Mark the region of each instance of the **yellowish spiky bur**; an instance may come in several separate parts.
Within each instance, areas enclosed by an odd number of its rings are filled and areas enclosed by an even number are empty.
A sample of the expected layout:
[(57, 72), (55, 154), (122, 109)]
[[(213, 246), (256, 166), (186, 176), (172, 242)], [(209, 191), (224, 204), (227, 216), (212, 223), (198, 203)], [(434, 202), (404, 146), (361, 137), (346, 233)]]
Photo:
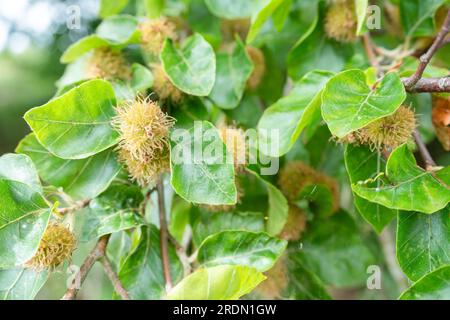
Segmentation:
[(246, 49), (247, 53), (251, 60), (253, 64), (254, 68), (247, 82), (247, 87), (252, 90), (256, 89), (260, 84), (264, 76), (266, 69), (265, 58), (263, 52), (259, 49), (251, 46), (247, 46)]
[(303, 210), (294, 205), (289, 205), (289, 209), (288, 216), (286, 223), (283, 229), (279, 235), (280, 238), (289, 241), (298, 241), (306, 229), (307, 219), (307, 215), (303, 211)]
[(145, 52), (150, 53), (154, 55), (159, 55), (162, 49), (165, 40), (168, 39), (177, 40), (176, 25), (167, 18), (165, 17), (160, 17), (160, 18), (149, 20), (142, 22), (139, 26), (141, 33), (141, 46)]
[(98, 48), (93, 51), (92, 55), (89, 60), (87, 66), (87, 74), (89, 78), (99, 78), (109, 80), (127, 80), (131, 79), (131, 69), (129, 65), (120, 51), (117, 51), (106, 47)]
[(131, 178), (143, 186), (150, 184), (156, 183), (161, 173), (166, 172), (169, 168), (169, 136), (170, 130), (174, 124), (175, 120), (163, 112), (157, 103), (152, 101), (148, 98), (137, 98), (126, 103), (116, 108), (117, 115), (113, 120), (113, 124), (120, 135), (120, 140), (118, 146), (119, 152), (119, 160), (125, 165), (129, 172)]
[(353, 42), (357, 40), (356, 32), (357, 26), (357, 19), (353, 0), (342, 0), (331, 2), (328, 8), (325, 19), (325, 29), (326, 35), (330, 38), (340, 42), (346, 43)]
[(46, 270), (47, 269), (52, 270), (62, 263), (70, 259), (76, 247), (76, 238), (68, 228), (56, 222), (50, 222), (45, 231), (41, 240), (37, 251), (33, 257), (24, 265), (28, 268), (31, 268), (38, 271)]
[(245, 132), (241, 129), (233, 126), (219, 125), (218, 128), (220, 136), (226, 147), (228, 152), (233, 156), (233, 163), (235, 167), (235, 172), (241, 172), (247, 163), (248, 152), (247, 147)]
[(300, 193), (303, 189), (305, 187), (312, 184), (319, 184), (324, 185), (330, 189), (333, 199), (333, 211), (335, 212), (339, 209), (340, 203), (339, 187), (337, 183), (333, 178), (315, 170), (315, 169), (300, 161), (290, 161), (280, 171), (277, 183), (283, 193), (290, 202), (296, 201)]
[(175, 103), (179, 103), (183, 97), (183, 92), (173, 85), (173, 84), (168, 77), (161, 64), (152, 64), (151, 67), (153, 74), (154, 78), (153, 87), (153, 91), (157, 94), (160, 99), (164, 100), (169, 99)]
[(263, 298), (268, 300), (279, 299), (283, 298), (283, 294), (288, 285), (288, 275), (287, 258), (284, 253), (278, 260), (274, 266), (265, 273), (266, 279), (262, 282), (255, 288), (255, 292)]
[(385, 148), (389, 150), (393, 150), (400, 145), (409, 141), (417, 125), (414, 112), (409, 108), (405, 106), (400, 106), (395, 113), (389, 116), (382, 118), (371, 123), (365, 127), (352, 133), (342, 140), (343, 142), (367, 145), (374, 150), (381, 150)]

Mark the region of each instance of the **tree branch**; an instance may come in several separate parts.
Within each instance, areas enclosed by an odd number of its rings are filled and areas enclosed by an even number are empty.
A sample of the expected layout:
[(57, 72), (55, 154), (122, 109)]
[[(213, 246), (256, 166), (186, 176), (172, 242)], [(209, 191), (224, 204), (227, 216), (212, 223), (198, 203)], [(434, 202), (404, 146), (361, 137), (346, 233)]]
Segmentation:
[(117, 275), (113, 269), (111, 264), (109, 260), (105, 254), (101, 260), (101, 262), (107, 275), (111, 282), (113, 286), (115, 291), (120, 295), (123, 300), (130, 300), (128, 293), (124, 288), (120, 280)]
[(405, 88), (408, 92), (412, 93), (435, 92), (433, 93), (444, 92), (450, 92), (450, 77), (444, 77), (442, 78), (423, 78), (417, 81), (415, 85), (411, 87), (407, 87), (407, 84), (410, 78), (402, 78), (402, 81), (405, 86)]
[(420, 57), (420, 62), (418, 67), (415, 73), (404, 81), (405, 88), (410, 91), (418, 82), (421, 78), (428, 64), (431, 60), (433, 56), (436, 52), (441, 46), (446, 36), (450, 31), (450, 10), (448, 10), (447, 15), (443, 24), (440, 30), (433, 43), (425, 54)]
[(105, 256), (106, 252), (106, 249), (110, 236), (109, 234), (101, 237), (98, 241), (96, 245), (89, 254), (84, 261), (82, 265), (72, 281), (70, 288), (66, 292), (62, 298), (62, 300), (74, 300), (79, 292), (81, 286), (85, 280), (89, 272), (96, 261)]
[(379, 62), (378, 64), (377, 58), (375, 52), (375, 48), (374, 48), (368, 32), (363, 35), (362, 39), (364, 46), (365, 51), (371, 65), (376, 71), (378, 76), (381, 72)]
[(436, 166), (436, 164), (429, 152), (418, 131), (416, 129), (413, 133), (413, 136), (416, 142), (419, 152), (421, 156), (424, 161), (426, 170), (430, 170), (431, 168)]
[(164, 190), (163, 181), (161, 180), (157, 185), (158, 200), (159, 212), (160, 234), (160, 244), (162, 259), (164, 276), (166, 284), (166, 290), (170, 290), (172, 287), (172, 281), (170, 271), (170, 266), (168, 250), (168, 232), (167, 228), (165, 207), (164, 194)]

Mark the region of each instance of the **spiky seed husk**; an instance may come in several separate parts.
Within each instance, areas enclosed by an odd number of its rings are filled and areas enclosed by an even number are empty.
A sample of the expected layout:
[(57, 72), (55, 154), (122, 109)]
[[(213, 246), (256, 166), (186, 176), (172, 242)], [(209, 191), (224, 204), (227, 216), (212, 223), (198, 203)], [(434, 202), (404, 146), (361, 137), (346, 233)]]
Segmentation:
[(254, 68), (252, 73), (247, 81), (247, 87), (253, 90), (257, 88), (261, 82), (264, 76), (266, 69), (265, 58), (263, 52), (259, 49), (251, 46), (247, 46), (246, 49), (247, 53), (251, 60), (253, 64)]
[(281, 256), (273, 267), (264, 274), (268, 278), (262, 282), (255, 288), (255, 292), (264, 298), (269, 300), (278, 299), (282, 298), (284, 292), (288, 285), (288, 272), (287, 259), (286, 255)]
[(414, 112), (406, 106), (400, 106), (395, 113), (389, 116), (382, 118), (371, 123), (365, 127), (353, 133), (354, 139), (360, 144), (368, 145), (373, 149), (381, 150), (382, 148), (393, 149), (406, 142), (411, 138), (412, 134), (416, 127), (416, 121)]
[(169, 147), (167, 146), (160, 150), (156, 150), (151, 159), (150, 158), (138, 160), (134, 157), (125, 149), (118, 149), (118, 155), (119, 161), (124, 164), (129, 173), (131, 179), (136, 182), (141, 186), (154, 186), (159, 181), (162, 174), (170, 171), (170, 154)]
[(328, 37), (338, 41), (346, 43), (353, 42), (357, 40), (356, 32), (357, 26), (357, 21), (355, 9), (353, 0), (343, 0), (336, 2), (332, 2), (328, 8), (327, 13), (325, 19), (325, 31)]
[(131, 77), (131, 69), (129, 65), (120, 51), (115, 51), (110, 48), (103, 47), (95, 49), (87, 64), (87, 74), (89, 78), (99, 78), (109, 80), (129, 80)]
[(55, 222), (50, 222), (45, 231), (41, 240), (37, 251), (33, 257), (29, 261), (25, 263), (25, 266), (32, 269), (40, 271), (47, 269), (53, 269), (65, 261), (71, 258), (72, 254), (76, 247), (76, 239), (72, 232), (64, 226)]
[(155, 55), (159, 55), (165, 40), (168, 38), (173, 40), (177, 40), (176, 25), (170, 21), (165, 17), (160, 18), (146, 21), (140, 24), (139, 28), (141, 32), (141, 45), (144, 51)]
[(283, 229), (279, 235), (280, 238), (289, 241), (299, 241), (304, 231), (306, 230), (307, 218), (306, 214), (301, 209), (294, 205), (289, 205), (289, 209), (288, 216), (286, 223)]
[(244, 131), (241, 129), (231, 126), (220, 125), (218, 128), (220, 136), (226, 147), (228, 152), (233, 156), (233, 163), (235, 167), (236, 172), (240, 171), (244, 168), (247, 163), (247, 155), (248, 157), (247, 148), (246, 137)]
[(278, 185), (283, 194), (286, 196), (288, 200), (292, 202), (296, 201), (299, 194), (305, 186), (312, 184), (321, 184), (327, 186), (331, 191), (333, 199), (333, 211), (335, 212), (339, 209), (340, 203), (340, 198), (338, 184), (334, 179), (316, 170), (300, 161), (290, 161), (280, 171), (278, 179)]
[(169, 169), (169, 132), (175, 120), (163, 112), (157, 103), (147, 99), (137, 98), (117, 107), (116, 110), (117, 115), (113, 120), (113, 124), (120, 136), (120, 140), (118, 145), (119, 153), (119, 160), (124, 163), (128, 170), (132, 179), (136, 181), (143, 186), (157, 182), (159, 175)]
[(158, 96), (161, 100), (169, 99), (175, 103), (179, 103), (183, 97), (183, 93), (176, 87), (173, 84), (168, 77), (163, 68), (161, 64), (152, 64), (151, 67), (153, 73), (154, 79), (153, 86), (153, 90)]

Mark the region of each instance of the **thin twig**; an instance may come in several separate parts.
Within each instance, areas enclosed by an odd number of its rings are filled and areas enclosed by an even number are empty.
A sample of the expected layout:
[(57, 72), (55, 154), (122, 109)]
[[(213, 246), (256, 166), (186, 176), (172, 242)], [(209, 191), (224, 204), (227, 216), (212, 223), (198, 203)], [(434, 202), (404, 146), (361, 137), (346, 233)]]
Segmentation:
[(418, 67), (415, 73), (407, 79), (404, 83), (405, 87), (409, 90), (411, 90), (421, 78), (428, 64), (431, 60), (433, 56), (436, 52), (441, 46), (446, 36), (450, 31), (450, 10), (448, 10), (447, 15), (443, 24), (440, 30), (433, 43), (430, 47), (427, 52), (420, 57), (420, 62)]
[(418, 81), (413, 87), (406, 87), (406, 82), (407, 84), (409, 78), (402, 78), (406, 90), (411, 93), (423, 93), (428, 92), (433, 93), (446, 92), (450, 92), (450, 77), (443, 77), (441, 78), (423, 78)]
[(365, 33), (362, 38), (367, 57), (368, 57), (370, 63), (377, 73), (377, 76), (379, 76), (381, 72), (379, 63), (378, 63), (374, 48), (371, 40), (370, 37), (369, 33)]
[(130, 300), (128, 293), (124, 288), (121, 282), (113, 268), (109, 260), (105, 255), (101, 260), (101, 262), (107, 275), (113, 286), (115, 291), (120, 295), (123, 300)]
[(65, 215), (71, 212), (73, 212), (84, 208), (88, 206), (91, 201), (91, 199), (85, 199), (87, 200), (82, 200), (77, 202), (72, 206), (58, 209), (58, 213), (62, 215)]
[(85, 280), (89, 272), (96, 261), (105, 256), (106, 252), (106, 249), (110, 236), (109, 234), (101, 237), (98, 241), (96, 245), (92, 250), (88, 256), (87, 256), (72, 282), (70, 288), (66, 292), (62, 298), (62, 300), (74, 300), (79, 292), (81, 286)]
[(166, 289), (169, 290), (172, 288), (172, 281), (170, 271), (170, 266), (168, 250), (168, 232), (167, 228), (165, 207), (164, 194), (164, 190), (163, 181), (161, 180), (157, 185), (158, 201), (159, 211), (160, 233), (160, 244), (162, 259), (163, 267), (163, 271), (166, 284)]
[(426, 171), (427, 170), (431, 170), (434, 166), (435, 168), (436, 164), (429, 152), (418, 131), (416, 129), (413, 133), (413, 136), (415, 140), (420, 154), (425, 164)]

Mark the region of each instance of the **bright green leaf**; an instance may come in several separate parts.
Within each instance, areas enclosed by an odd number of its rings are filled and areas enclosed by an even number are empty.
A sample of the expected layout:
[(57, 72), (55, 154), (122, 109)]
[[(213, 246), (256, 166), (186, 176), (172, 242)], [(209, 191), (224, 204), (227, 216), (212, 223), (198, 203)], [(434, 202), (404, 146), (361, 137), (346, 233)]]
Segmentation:
[(174, 300), (236, 300), (252, 291), (259, 283), (265, 279), (264, 275), (256, 270), (245, 266), (235, 266), (223, 265), (209, 268), (202, 268), (198, 270), (184, 279), (167, 294), (167, 299)]
[[(376, 176), (380, 170), (384, 170), (385, 165), (385, 161), (381, 155), (375, 151), (370, 151), (369, 147), (359, 146), (350, 144), (346, 146), (345, 153), (345, 162), (347, 170), (351, 183), (355, 183)], [(371, 202), (354, 194), (354, 204), (357, 210), (368, 223), (372, 225), (379, 234), (388, 223), (395, 217), (398, 212), (397, 210), (390, 209), (379, 204)]]
[(233, 19), (247, 18), (252, 16), (270, 0), (248, 0), (244, 1), (240, 0), (205, 0), (206, 4), (211, 12), (215, 15), (219, 17), (232, 20)]
[(450, 263), (450, 206), (449, 206), (431, 215), (426, 215), (416, 212), (400, 212), (398, 216), (397, 227), (397, 248), (396, 253), (399, 264), (403, 271), (411, 280), (415, 281), (430, 272), (442, 266)]
[(100, 11), (99, 13), (100, 17), (105, 18), (119, 13), (128, 5), (129, 1), (130, 0), (101, 0), (100, 5)]
[(266, 271), (271, 268), (284, 251), (288, 242), (270, 236), (265, 233), (257, 233), (245, 231), (224, 231), (212, 235), (206, 238), (199, 247), (197, 258), (202, 266), (207, 267), (222, 265), (240, 265), (252, 267), (261, 272)]
[(98, 238), (103, 235), (112, 233), (144, 225), (145, 221), (140, 213), (140, 205), (144, 199), (142, 192), (137, 186), (113, 185), (98, 197), (92, 200), (89, 205), (89, 210), (86, 211), (82, 234), (82, 240), (87, 241)]
[(415, 283), (400, 296), (399, 300), (450, 300), (450, 266), (447, 265), (432, 272), (426, 275), (419, 280)]
[(247, 81), (251, 74), (254, 68), (252, 62), (248, 56), (245, 47), (241, 41), (237, 40), (236, 49), (231, 53), (218, 53), (216, 60), (216, 78), (213, 89), (210, 94), (210, 98), (214, 101), (217, 106), (224, 109), (232, 109), (237, 107), (243, 96)]
[(88, 36), (81, 39), (69, 46), (63, 54), (60, 59), (61, 63), (68, 63), (73, 62), (88, 52), (96, 48), (104, 47), (109, 45), (108, 41), (99, 37), (99, 36), (94, 34)]
[(418, 211), (430, 214), (435, 212), (445, 207), (450, 200), (450, 187), (446, 184), (450, 182), (449, 176), (445, 177), (443, 175), (448, 174), (449, 170), (443, 169), (435, 174), (424, 170), (417, 166), (414, 156), (408, 148), (406, 143), (393, 151), (388, 160), (386, 170), (386, 175), (389, 182), (376, 187), (368, 187), (361, 183), (352, 184), (353, 191), (359, 196), (363, 198), (390, 208), (409, 211)]
[(39, 245), (42, 235), (45, 230), (51, 214), (51, 209), (41, 195), (27, 185), (20, 182), (8, 180), (0, 179), (0, 269), (5, 269), (21, 265), (28, 261), (35, 253)]
[(25, 154), (31, 158), (36, 165), (38, 171), (40, 176), (45, 183), (53, 186), (63, 188), (63, 191), (75, 199), (90, 199), (95, 197), (106, 189), (119, 172), (121, 168), (115, 157), (113, 149), (109, 149), (86, 159), (74, 160), (68, 160), (55, 157), (38, 142), (33, 133), (23, 139), (17, 147), (16, 152)]
[(338, 74), (327, 83), (322, 95), (322, 114), (332, 134), (336, 135), (338, 138), (342, 138), (348, 134), (365, 126), (376, 120), (390, 115), (394, 113), (406, 98), (405, 89), (399, 77), (396, 73), (389, 73), (383, 78), (378, 86), (374, 89), (370, 88), (366, 82), (366, 76), (364, 72), (360, 70), (348, 70)]
[[(324, 71), (312, 71), (304, 76), (301, 80), (297, 82), (290, 93), (265, 110), (258, 124), (259, 144), (260, 150), (265, 154), (275, 157), (279, 157), (287, 153), (292, 147), (306, 126), (317, 123), (321, 118), (320, 110), (322, 89), (326, 83), (334, 74)], [(273, 130), (277, 130), (278, 135), (272, 136)]]
[(415, 37), (430, 36), (435, 33), (434, 15), (436, 11), (446, 0), (429, 0), (425, 1), (421, 0), (400, 0), (400, 13), (402, 26), (407, 37)]
[(26, 184), (37, 192), (42, 194), (42, 188), (41, 184), (36, 167), (32, 160), (29, 156), (24, 155), (10, 154), (6, 154), (0, 157), (0, 179), (3, 179), (17, 181)]
[(101, 38), (107, 41), (111, 45), (121, 45), (131, 43), (137, 43), (139, 36), (137, 26), (138, 28), (138, 21), (135, 17), (128, 15), (118, 15), (106, 18), (96, 29), (96, 34)]
[(33, 300), (48, 278), (48, 271), (37, 272), (31, 269), (18, 268), (16, 269), (0, 270), (0, 300)]
[(148, 17), (153, 19), (154, 18), (158, 18), (161, 14), (164, 8), (165, 4), (165, 0), (144, 0), (146, 12)]
[[(158, 230), (153, 224), (148, 227), (142, 228), (142, 234), (139, 245), (126, 259), (120, 269), (118, 275), (124, 287), (128, 292), (131, 299), (138, 300), (161, 299), (165, 294), (165, 280), (163, 274), (163, 267), (161, 257), (159, 234)], [(169, 245), (170, 269), (173, 283), (179, 282), (183, 274), (182, 266), (175, 252), (173, 246)]]
[(214, 85), (216, 69), (216, 59), (212, 46), (199, 34), (195, 34), (186, 40), (181, 48), (176, 48), (171, 40), (167, 39), (163, 47), (161, 54), (161, 59), (163, 67), (170, 81), (178, 88), (188, 94), (198, 96), (205, 96), (209, 95)]
[(356, 33), (358, 36), (363, 34), (364, 32), (364, 24), (366, 21), (368, 2), (368, 0), (357, 0), (359, 1), (355, 1), (356, 8), (357, 24), (357, 29)]
[(149, 69), (142, 65), (135, 62), (132, 66), (132, 77), (130, 85), (134, 92), (138, 93), (139, 92), (143, 92), (148, 89), (152, 87), (154, 79), (154, 77), (152, 73)]
[(285, 0), (270, 0), (257, 14), (253, 15), (252, 19), (252, 23), (246, 39), (247, 43), (251, 43), (256, 37), (263, 25), (270, 17), (274, 12)]
[(66, 159), (83, 159), (105, 150), (118, 142), (118, 134), (111, 125), (111, 120), (114, 115), (115, 96), (112, 86), (104, 80), (91, 80), (80, 85), (40, 107), (33, 108), (26, 113), (24, 117), (27, 122), (34, 131), (39, 142), (54, 155)]
[(184, 199), (191, 202), (215, 205), (224, 204), (235, 204), (237, 200), (237, 193), (234, 178), (234, 167), (230, 160), (232, 157), (227, 151), (225, 146), (219, 135), (217, 129), (209, 122), (203, 121), (200, 125), (196, 125), (189, 130), (184, 130), (180, 134), (172, 135), (171, 140), (171, 173), (171, 183), (175, 191)]

